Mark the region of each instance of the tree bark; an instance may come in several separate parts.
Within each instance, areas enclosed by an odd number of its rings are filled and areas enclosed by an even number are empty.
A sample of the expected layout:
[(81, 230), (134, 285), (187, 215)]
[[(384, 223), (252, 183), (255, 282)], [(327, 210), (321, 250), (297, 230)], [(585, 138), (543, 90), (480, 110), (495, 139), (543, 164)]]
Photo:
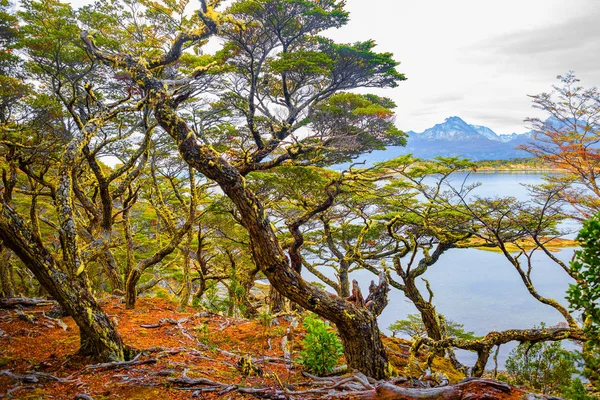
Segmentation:
[(189, 227), (186, 234), (186, 241), (184, 253), (183, 280), (181, 293), (180, 306), (182, 309), (188, 306), (190, 297), (192, 290), (192, 284), (190, 274), (191, 254), (191, 248), (190, 248), (193, 236), (192, 225), (193, 225), (196, 213), (197, 201), (196, 185), (194, 171), (190, 166), (188, 168), (190, 183), (190, 192), (189, 213), (188, 217), (189, 223)]
[(250, 318), (255, 317), (258, 313), (257, 308), (252, 304), (250, 300), (251, 296), (251, 291), (254, 286), (256, 275), (260, 269), (256, 268), (249, 271), (247, 275), (244, 276), (240, 279), (240, 283), (244, 289), (245, 296), (241, 299), (243, 306), (243, 316), (246, 318)]
[(11, 298), (15, 296), (14, 285), (12, 270), (12, 266), (10, 262), (11, 254), (9, 249), (1, 243), (0, 246), (0, 277), (2, 293), (2, 297)]
[(413, 303), (420, 313), (427, 335), (434, 340), (442, 340), (442, 333), (437, 313), (434, 306), (423, 298), (414, 281), (414, 277), (407, 275), (407, 279), (404, 279), (405, 287), (404, 293), (409, 300)]
[[(189, 238), (188, 240), (184, 254), (183, 266), (182, 271), (183, 272), (182, 285), (180, 297), (179, 307), (183, 310), (189, 305), (189, 301), (192, 290), (192, 285), (190, 275), (190, 263)], [(191, 232), (189, 234), (191, 237)]]
[(0, 308), (4, 309), (8, 309), (26, 307), (31, 307), (43, 305), (48, 305), (55, 304), (55, 302), (43, 299), (27, 298), (17, 297), (15, 298), (0, 298)]
[(327, 247), (338, 260), (339, 266), (339, 273), (337, 276), (339, 284), (337, 292), (341, 297), (346, 298), (351, 295), (350, 290), (349, 269), (350, 265), (345, 256), (336, 246), (332, 234), (329, 219), (321, 218), (323, 224)]
[(194, 282), (198, 282), (198, 286), (194, 294), (194, 298), (200, 300), (203, 295), (205, 291), (207, 286), (208, 264), (208, 258), (206, 255), (205, 249), (207, 246), (206, 239), (206, 235), (203, 230), (202, 224), (198, 225), (197, 239), (196, 260), (198, 264), (199, 268), (197, 271), (198, 273), (198, 277), (194, 278)]
[(378, 379), (377, 377), (387, 377), (389, 372), (387, 353), (382, 343), (376, 317), (364, 308), (365, 312), (361, 315), (356, 317), (356, 324), (336, 324), (344, 349), (344, 353), (350, 369), (355, 369), (364, 373), (369, 372), (367, 375)]
[(125, 359), (126, 350), (121, 338), (117, 332), (113, 323), (100, 307), (91, 293), (84, 273), (74, 276), (69, 276), (57, 268), (54, 258), (41, 242), (36, 241), (32, 233), (25, 225), (19, 216), (8, 206), (4, 205), (2, 215), (0, 219), (0, 238), (6, 246), (10, 248), (32, 272), (40, 283), (60, 305), (65, 310), (72, 316), (80, 330), (81, 354), (92, 356), (102, 361), (121, 361)]
[[(401, 260), (402, 254), (394, 256), (393, 261), (397, 274), (400, 276), (404, 284), (400, 288), (409, 300), (413, 303), (420, 313), (427, 335), (434, 340), (439, 341), (444, 337), (437, 312), (431, 301), (433, 294), (427, 284), (430, 295), (429, 301), (424, 299), (416, 285), (416, 279), (425, 273), (429, 267), (436, 263), (442, 254), (455, 245), (453, 244), (439, 243), (431, 255), (427, 254), (418, 262), (417, 267), (411, 270), (409, 266), (405, 271), (401, 264)], [(415, 246), (412, 250), (417, 252), (416, 241)]]
[(130, 186), (129, 191), (129, 197), (123, 201), (123, 210), (122, 217), (123, 221), (126, 244), (126, 262), (125, 266), (124, 273), (125, 280), (127, 280), (130, 274), (134, 267), (134, 245), (132, 228), (130, 219), (130, 215), (131, 205), (136, 201), (132, 198), (137, 197), (132, 195), (132, 191)]
[(446, 400), (469, 399), (490, 399), (513, 398), (516, 394), (521, 395), (525, 395), (519, 390), (512, 387), (507, 384), (485, 379), (469, 379), (455, 385), (422, 389), (400, 387), (387, 382), (378, 383), (374, 392), (369, 392), (356, 396), (357, 399), (373, 399), (384, 400), (403, 399), (426, 400)]
[(109, 249), (105, 249), (103, 256), (102, 264), (108, 276), (113, 290), (118, 290), (120, 291), (124, 289), (124, 283), (123, 278), (121, 274), (120, 269), (112, 253)]
[(274, 314), (282, 312), (285, 310), (285, 298), (279, 293), (275, 287), (271, 285), (269, 293), (269, 308), (271, 313)]
[(347, 261), (341, 260), (339, 264), (339, 268), (340, 268), (338, 277), (339, 281), (340, 295), (342, 297), (350, 297), (350, 289), (349, 272), (348, 274), (349, 266)]
[(132, 270), (127, 278), (125, 289), (125, 301), (126, 309), (134, 309), (137, 299), (137, 289), (136, 287), (138, 282), (141, 277), (142, 273), (137, 267), (136, 269)]

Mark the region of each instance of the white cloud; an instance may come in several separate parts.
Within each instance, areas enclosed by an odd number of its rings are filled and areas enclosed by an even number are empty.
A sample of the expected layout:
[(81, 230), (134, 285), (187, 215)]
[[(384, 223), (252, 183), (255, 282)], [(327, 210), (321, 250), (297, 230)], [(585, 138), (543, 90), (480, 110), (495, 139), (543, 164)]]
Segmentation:
[[(341, 29), (327, 32), (330, 37), (345, 42), (374, 39), (378, 45), (377, 51), (394, 53), (401, 64), (398, 69), (409, 78), (395, 89), (377, 90), (377, 94), (392, 98), (397, 104), (397, 124), (401, 129), (421, 131), (453, 115), (458, 115), (471, 124), (486, 125), (498, 133), (523, 132), (527, 129), (523, 121), (526, 117), (537, 116), (527, 95), (548, 91), (557, 83), (556, 76), (574, 70), (585, 86), (600, 84), (600, 0), (509, 0), (497, 1), (467, 0), (345, 0), (350, 16), (350, 23)], [(90, 2), (85, 0), (72, 0), (74, 7)]]
[(340, 41), (353, 41), (373, 38), (379, 44), (378, 51), (391, 51), (401, 63), (399, 70), (407, 75), (408, 80), (396, 88), (381, 92), (398, 103), (397, 122), (400, 129), (421, 131), (453, 115), (459, 115), (469, 123), (489, 126), (498, 133), (522, 132), (527, 129), (522, 119), (537, 115), (527, 95), (550, 90), (551, 86), (557, 83), (556, 76), (573, 69), (584, 85), (592, 86), (600, 82), (600, 23), (600, 3), (596, 0), (577, 0), (570, 2), (555, 0), (506, 0), (497, 2), (474, 0), (371, 0), (346, 0), (351, 20), (347, 26), (329, 35)]

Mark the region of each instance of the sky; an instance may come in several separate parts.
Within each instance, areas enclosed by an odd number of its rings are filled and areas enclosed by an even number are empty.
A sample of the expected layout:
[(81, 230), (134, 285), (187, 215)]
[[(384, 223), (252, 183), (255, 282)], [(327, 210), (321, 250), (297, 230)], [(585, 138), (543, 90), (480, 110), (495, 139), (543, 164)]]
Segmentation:
[[(392, 98), (398, 105), (396, 123), (400, 129), (420, 132), (452, 116), (459, 116), (470, 124), (487, 126), (499, 134), (522, 133), (529, 130), (523, 120), (528, 117), (545, 117), (532, 107), (529, 95), (551, 91), (554, 84), (558, 84), (557, 76), (573, 70), (585, 87), (600, 85), (600, 0), (346, 0), (346, 8), (350, 14), (350, 23), (340, 29), (327, 31), (326, 35), (340, 42), (351, 42), (373, 39), (378, 45), (375, 51), (392, 53), (401, 64), (398, 68), (408, 79), (395, 88), (371, 91), (377, 94)], [(76, 7), (90, 2), (88, 0), (72, 0), (71, 4)]]
[(397, 69), (409, 78), (394, 88), (376, 92), (391, 98), (398, 105), (396, 123), (400, 129), (420, 132), (456, 114), (470, 124), (485, 125), (499, 134), (528, 131), (523, 119), (542, 115), (531, 107), (531, 99), (527, 96), (552, 91), (552, 85), (558, 84), (557, 75), (563, 75), (572, 69), (585, 87), (600, 85), (600, 0), (485, 0), (346, 0), (351, 22), (337, 31), (329, 31), (328, 36), (344, 43), (374, 38), (380, 52), (392, 52), (401, 64)]

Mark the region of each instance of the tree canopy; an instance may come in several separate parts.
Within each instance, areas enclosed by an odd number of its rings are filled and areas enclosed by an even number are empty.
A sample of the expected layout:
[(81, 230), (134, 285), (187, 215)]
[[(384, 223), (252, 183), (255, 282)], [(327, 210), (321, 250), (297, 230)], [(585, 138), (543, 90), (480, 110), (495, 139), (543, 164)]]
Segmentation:
[[(399, 290), (420, 313), (396, 324), (394, 330), (415, 333), (412, 356), (428, 345), (427, 361), (417, 365), (427, 371), (435, 357), (447, 356), (464, 375), (481, 376), (493, 349), (512, 341), (536, 343), (569, 339), (582, 341), (597, 338), (597, 289), (594, 285), (594, 219), (580, 233), (583, 249), (570, 267), (550, 252), (551, 242), (564, 234), (561, 223), (572, 215), (564, 206), (571, 203), (582, 219), (597, 211), (597, 90), (580, 88), (572, 73), (561, 79), (565, 86), (553, 88), (560, 99), (556, 103), (548, 93), (533, 97), (535, 106), (551, 114), (551, 120), (532, 119), (535, 140), (523, 148), (569, 172), (530, 189), (530, 201), (507, 196), (485, 197), (474, 195), (476, 187), (454, 179), (471, 173), (475, 164), (459, 157), (420, 160), (408, 155), (370, 166), (351, 163), (358, 155), (406, 142), (406, 135), (395, 126), (394, 101), (368, 91), (396, 87), (405, 79), (393, 54), (378, 51), (372, 40), (338, 44), (324, 34), (349, 22), (342, 0), (238, 0), (226, 7), (218, 0), (201, 0), (197, 10), (186, 0), (101, 0), (78, 9), (57, 0), (26, 0), (17, 14), (0, 2), (0, 168), (2, 172), (2, 205), (0, 215), (0, 275), (3, 297), (45, 290), (75, 320), (80, 330), (81, 352), (103, 361), (122, 361), (134, 355), (118, 334), (118, 327), (97, 303), (99, 292), (123, 297), (126, 308), (133, 309), (141, 295), (153, 291), (177, 298), (178, 307), (201, 306), (232, 316), (266, 316), (267, 301), (256, 294), (257, 278), (269, 280), (271, 310), (275, 314), (285, 307), (311, 311), (335, 325), (348, 366), (378, 380), (393, 373), (376, 319), (387, 305), (390, 287)], [(425, 276), (448, 251), (483, 247), (497, 249), (535, 300), (557, 312), (565, 321), (560, 326), (504, 330), (478, 337), (436, 311), (435, 290)], [(531, 275), (541, 254), (575, 282), (569, 294), (574, 307), (583, 309), (586, 321), (580, 324), (565, 305), (539, 292)], [(329, 352), (337, 357), (339, 344), (321, 321), (308, 324), (333, 344)], [(469, 369), (455, 357), (454, 348), (477, 352), (477, 363)], [(365, 294), (352, 273), (363, 269), (376, 276)], [(220, 48), (209, 54), (206, 44), (216, 38)], [(309, 270), (323, 285), (303, 279)], [(315, 371), (331, 371), (330, 359), (325, 367)], [(330, 169), (346, 162), (345, 169)]]

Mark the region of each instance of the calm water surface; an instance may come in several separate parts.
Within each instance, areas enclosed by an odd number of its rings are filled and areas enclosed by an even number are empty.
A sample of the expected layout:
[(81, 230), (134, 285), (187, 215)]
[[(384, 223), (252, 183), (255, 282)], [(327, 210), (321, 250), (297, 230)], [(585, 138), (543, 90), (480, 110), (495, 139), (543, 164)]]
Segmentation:
[[(528, 292), (514, 268), (500, 253), (474, 249), (454, 249), (446, 253), (422, 276), (429, 281), (434, 294), (433, 302), (439, 312), (443, 314), (449, 319), (465, 325), (465, 329), (483, 335), (492, 330), (519, 329), (530, 328), (543, 322), (547, 325), (553, 325), (563, 321), (562, 316), (555, 310), (536, 301)], [(481, 186), (476, 189), (473, 194), (481, 197), (512, 196), (525, 200), (529, 195), (523, 184), (540, 184), (544, 175), (532, 173), (478, 173), (468, 176), (468, 183), (481, 182)], [(565, 293), (571, 280), (565, 272), (540, 252), (534, 258), (534, 267), (532, 277), (535, 287), (542, 296), (552, 297), (566, 306)], [(398, 319), (404, 319), (409, 314), (418, 312), (400, 291), (393, 288), (389, 294), (389, 304), (379, 318), (380, 327), (387, 335), (392, 333), (386, 328)], [(367, 271), (357, 271), (352, 274), (352, 279), (358, 280), (364, 293), (368, 293), (368, 285), (375, 277)], [(501, 347), (498, 359), (501, 369), (510, 351), (516, 345), (506, 344)], [(472, 366), (476, 359), (474, 353), (460, 352), (459, 359)], [(569, 261), (575, 249), (563, 249), (556, 254), (560, 260)], [(576, 231), (577, 226), (574, 222), (564, 225), (572, 231)], [(424, 282), (419, 281), (422, 292), (426, 295)], [(457, 176), (454, 181), (461, 183), (465, 176)], [(317, 280), (310, 276), (308, 272), (305, 277), (310, 280)], [(493, 368), (492, 360), (487, 368)], [(574, 233), (568, 236), (574, 237)]]

